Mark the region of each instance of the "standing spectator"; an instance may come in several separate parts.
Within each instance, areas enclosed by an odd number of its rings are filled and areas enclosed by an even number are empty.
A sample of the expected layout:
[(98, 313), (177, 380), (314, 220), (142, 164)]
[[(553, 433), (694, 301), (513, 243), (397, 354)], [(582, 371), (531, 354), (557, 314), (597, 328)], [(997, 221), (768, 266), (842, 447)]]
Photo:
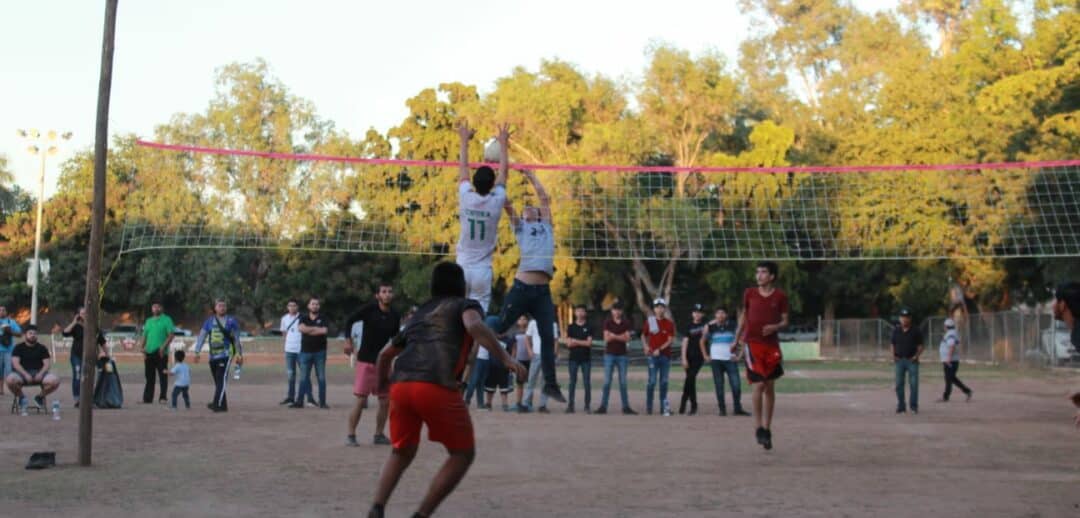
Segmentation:
[(214, 306), (214, 314), (203, 323), (195, 348), (195, 363), (199, 363), (201, 351), (204, 345), (209, 345), (209, 364), (215, 387), (213, 397), (207, 407), (214, 412), (227, 412), (228, 408), (227, 399), (227, 380), (234, 357), (237, 365), (243, 365), (243, 356), (242, 345), (239, 340), (240, 323), (233, 317), (227, 314), (227, 303), (222, 299), (217, 299)]
[[(83, 359), (84, 337), (85, 307), (79, 307), (72, 321), (62, 331), (63, 336), (71, 339), (71, 344), (69, 360), (72, 371), (72, 393), (75, 407), (79, 407), (80, 399)], [(105, 337), (98, 325), (98, 333), (97, 342), (99, 349), (99, 358), (107, 354)]]
[(689, 416), (697, 413), (698, 405), (696, 385), (696, 378), (704, 363), (705, 354), (702, 337), (706, 324), (704, 320), (704, 307), (700, 304), (695, 304), (692, 308), (692, 321), (688, 325), (682, 342), (681, 353), (682, 366), (685, 373), (685, 378), (679, 412), (680, 416), (686, 412), (687, 403), (690, 404)]
[[(1080, 326), (1077, 321), (1080, 316), (1080, 283), (1074, 282), (1067, 282), (1056, 287), (1053, 311), (1055, 319), (1062, 320), (1070, 330), (1070, 342), (1076, 350), (1080, 350)], [(1080, 409), (1080, 390), (1071, 396), (1074, 406)], [(1075, 426), (1080, 427), (1080, 410), (1078, 410), (1074, 418)]]
[(139, 346), (144, 355), (145, 384), (142, 402), (149, 405), (153, 400), (155, 378), (159, 379), (160, 389), (159, 402), (163, 404), (167, 402), (166, 392), (168, 388), (167, 377), (169, 348), (173, 340), (175, 326), (171, 318), (163, 312), (163, 305), (159, 302), (154, 302), (151, 306), (152, 317), (147, 319), (144, 324)]
[(287, 313), (280, 319), (280, 331), (284, 338), (285, 363), (287, 376), (287, 393), (285, 399), (278, 404), (285, 405), (291, 405), (295, 401), (297, 373), (301, 348), (302, 334), (299, 329), (301, 316), (299, 309), (298, 300), (290, 299), (287, 303)]
[(627, 345), (631, 338), (632, 324), (624, 318), (622, 302), (617, 302), (612, 306), (610, 318), (604, 321), (603, 330), (603, 335), (605, 343), (604, 368), (604, 383), (602, 393), (601, 406), (597, 409), (596, 414), (606, 414), (611, 386), (613, 371), (617, 366), (618, 370), (620, 394), (623, 415), (636, 415), (635, 411), (630, 408), (628, 398), (627, 375), (628, 366)]
[(300, 386), (299, 393), (291, 408), (304, 408), (304, 396), (312, 394), (311, 370), (314, 365), (319, 388), (318, 406), (323, 409), (329, 409), (326, 400), (326, 377), (325, 373), (327, 346), (328, 325), (321, 313), (321, 303), (319, 297), (310, 297), (307, 307), (309, 312), (300, 319), (300, 330), (302, 337), (300, 360), (300, 368), (303, 376)]
[(944, 322), (945, 334), (939, 346), (939, 354), (943, 367), (945, 379), (945, 388), (943, 396), (940, 402), (948, 402), (952, 391), (952, 386), (956, 385), (966, 395), (966, 401), (970, 401), (974, 392), (960, 381), (957, 374), (960, 364), (959, 357), (960, 339), (954, 319), (948, 318)]
[[(501, 394), (502, 407), (504, 412), (509, 412), (508, 395), (512, 390), (511, 374), (503, 365), (498, 362), (489, 362), (488, 372), (483, 389), (487, 394), (487, 402), (484, 408), (490, 411), (493, 409), (494, 396), (497, 391)], [(504, 348), (512, 358), (515, 356), (514, 351), (516, 338), (512, 329), (510, 334), (499, 337)]]
[(587, 322), (587, 312), (584, 305), (576, 305), (574, 309), (574, 322), (567, 327), (567, 337), (565, 342), (569, 350), (569, 391), (568, 404), (565, 413), (575, 413), (575, 392), (579, 370), (582, 377), (584, 392), (584, 413), (591, 414), (591, 351), (593, 338)]
[[(895, 369), (895, 388), (897, 400), (896, 414), (906, 413), (908, 407), (914, 415), (918, 413), (919, 358), (923, 351), (924, 345), (923, 337), (920, 331), (912, 326), (911, 311), (904, 307), (900, 312), (900, 326), (894, 330), (891, 340), (891, 345)], [(910, 384), (910, 397), (909, 404), (905, 404), (905, 378)]]
[(783, 375), (782, 354), (777, 333), (789, 324), (789, 304), (786, 294), (775, 286), (778, 274), (778, 265), (770, 261), (758, 263), (755, 270), (756, 287), (747, 289), (744, 293), (742, 311), (739, 315), (739, 327), (736, 333), (737, 340), (747, 344), (746, 348), (747, 376), (753, 387), (754, 416), (757, 424), (756, 435), (757, 442), (767, 450), (772, 448), (771, 424), (775, 406), (775, 381)]
[(20, 408), (26, 408), (26, 401), (22, 389), (29, 386), (41, 386), (41, 393), (33, 399), (38, 408), (45, 408), (45, 396), (55, 391), (58, 387), (60, 382), (59, 378), (49, 372), (52, 364), (49, 349), (37, 341), (37, 330), (35, 325), (27, 325), (24, 332), (24, 342), (17, 345), (12, 352), (12, 373), (6, 378), (7, 386), (18, 400)]
[[(526, 392), (525, 396), (527, 408), (531, 411), (532, 407), (535, 388), (541, 376), (542, 368), (542, 361), (533, 361), (530, 365)], [(538, 326), (537, 321), (534, 319), (529, 321), (527, 329), (533, 354), (533, 359), (542, 358), (542, 341)], [(541, 391), (539, 406), (537, 410), (540, 413), (550, 413), (546, 406), (549, 395)], [(553, 334), (555, 342), (555, 348), (554, 353), (557, 360), (558, 357), (558, 340), (559, 336), (557, 323), (553, 323)]]
[[(9, 317), (8, 313), (5, 306), (0, 306), (0, 380), (4, 380), (11, 371), (11, 357), (15, 342), (15, 337), (22, 335), (22, 330), (18, 323)], [(4, 395), (4, 384), (0, 382), (0, 396)]]
[[(514, 350), (514, 356), (517, 361), (524, 366), (526, 372), (528, 373), (534, 358), (533, 348), (530, 337), (527, 331), (530, 320), (528, 314), (524, 314), (518, 317), (514, 337), (515, 341)], [(515, 410), (519, 412), (526, 412), (530, 410), (523, 404), (524, 388), (527, 381), (527, 374), (524, 376), (519, 376), (514, 378), (516, 390), (516, 403)]]
[(467, 407), (470, 403), (475, 393), (477, 408), (484, 408), (484, 389), (489, 371), (490, 367), (490, 353), (483, 347), (476, 346), (476, 351), (475, 362), (470, 374), (464, 397)]
[(738, 365), (738, 357), (732, 353), (736, 349), (735, 330), (734, 324), (728, 319), (727, 311), (723, 308), (718, 308), (715, 313), (715, 318), (707, 324), (704, 330), (701, 342), (702, 348), (706, 350), (705, 361), (709, 362), (712, 372), (718, 407), (719, 416), (727, 416), (724, 392), (724, 377), (726, 374), (732, 393), (734, 415), (741, 416), (750, 416), (741, 405), (741, 382)]
[(672, 347), (675, 335), (674, 322), (666, 317), (667, 305), (665, 299), (659, 298), (653, 301), (653, 314), (648, 316), (642, 334), (644, 340), (648, 364), (648, 374), (646, 408), (646, 413), (652, 415), (654, 390), (659, 382), (659, 399), (662, 415), (671, 416), (670, 407), (667, 397)]
[(402, 318), (390, 307), (394, 297), (393, 285), (387, 282), (381, 282), (378, 286), (375, 300), (365, 305), (349, 318), (346, 324), (347, 340), (345, 351), (346, 355), (356, 354), (355, 373), (353, 392), (357, 399), (348, 419), (347, 446), (357, 446), (355, 431), (370, 394), (378, 398), (374, 444), (379, 445), (389, 445), (390, 441), (384, 433), (388, 414), (387, 394), (377, 393), (377, 375), (375, 365), (379, 352), (399, 332)]
[(184, 362), (185, 358), (185, 351), (181, 349), (176, 351), (174, 355), (175, 361), (174, 365), (170, 372), (174, 375), (174, 386), (171, 398), (171, 410), (177, 410), (178, 396), (182, 395), (186, 409), (190, 409), (190, 398), (189, 389), (191, 381), (189, 366)]

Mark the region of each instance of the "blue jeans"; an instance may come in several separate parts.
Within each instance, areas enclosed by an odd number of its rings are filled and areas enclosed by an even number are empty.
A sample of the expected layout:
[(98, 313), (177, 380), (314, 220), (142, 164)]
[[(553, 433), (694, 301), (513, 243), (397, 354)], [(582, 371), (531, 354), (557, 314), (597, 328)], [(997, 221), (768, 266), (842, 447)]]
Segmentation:
[(326, 379), (325, 370), (327, 352), (324, 350), (313, 353), (299, 353), (299, 358), (300, 368), (303, 378), (300, 384), (299, 394), (297, 395), (296, 402), (303, 402), (305, 397), (312, 395), (311, 371), (311, 367), (314, 366), (318, 383), (319, 392), (318, 403), (321, 406), (326, 404)]
[(285, 352), (285, 359), (286, 371), (288, 380), (287, 385), (287, 400), (294, 400), (296, 389), (296, 380), (299, 361), (299, 353), (291, 353)]
[(0, 352), (0, 383), (6, 383), (5, 381), (8, 374), (12, 373), (11, 358), (12, 350), (5, 350)]
[(620, 355), (604, 354), (604, 366), (605, 372), (602, 396), (601, 408), (606, 409), (608, 404), (613, 372), (614, 368), (618, 366), (620, 393), (623, 409), (629, 409), (628, 396), (627, 379), (628, 359), (626, 355)]
[(531, 285), (515, 280), (510, 290), (506, 296), (502, 311), (497, 320), (492, 320), (498, 324), (492, 327), (499, 336), (504, 333), (513, 326), (521, 315), (527, 313), (531, 315), (536, 322), (541, 342), (541, 364), (545, 386), (557, 386), (555, 363), (554, 344), (555, 307), (552, 300), (550, 288), (547, 284), (539, 285)]
[(719, 409), (726, 410), (724, 391), (724, 377), (726, 373), (728, 379), (728, 383), (731, 389), (733, 401), (733, 409), (737, 412), (742, 410), (741, 403), (741, 381), (739, 373), (739, 362), (735, 360), (711, 360), (710, 365), (712, 371), (717, 401)]
[(72, 374), (72, 379), (71, 388), (74, 401), (78, 401), (81, 393), (81, 386), (82, 358), (77, 356), (70, 356), (69, 360), (70, 362)]
[(919, 363), (909, 359), (897, 359), (895, 362), (895, 385), (897, 400), (897, 411), (906, 411), (904, 386), (905, 382), (905, 374), (910, 386), (910, 395), (909, 406), (911, 410), (917, 411), (918, 407), (918, 391)]
[(488, 371), (491, 360), (485, 359), (477, 358), (466, 390), (464, 398), (466, 406), (468, 406), (475, 390), (477, 404), (478, 407), (484, 407), (484, 388), (487, 378)]
[(575, 404), (575, 391), (577, 383), (577, 375), (579, 370), (581, 371), (584, 393), (584, 408), (590, 409), (591, 399), (591, 380), (590, 378), (591, 364), (590, 360), (577, 361), (573, 360), (569, 360), (569, 383), (568, 408), (573, 408)]
[(646, 411), (651, 413), (653, 406), (653, 396), (654, 392), (659, 380), (659, 398), (662, 410), (668, 409), (668, 401), (667, 396), (669, 380), (670, 366), (671, 361), (669, 356), (662, 354), (659, 356), (648, 356), (648, 380), (646, 390), (647, 394)]

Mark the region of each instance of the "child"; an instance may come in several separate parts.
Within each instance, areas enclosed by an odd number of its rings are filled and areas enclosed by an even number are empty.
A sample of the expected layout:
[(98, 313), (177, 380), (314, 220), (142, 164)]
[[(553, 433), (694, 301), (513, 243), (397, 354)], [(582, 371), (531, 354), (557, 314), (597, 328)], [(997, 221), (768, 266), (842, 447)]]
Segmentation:
[[(491, 412), (495, 393), (500, 392), (502, 403), (502, 408), (504, 412), (509, 412), (510, 408), (508, 404), (508, 394), (512, 391), (509, 371), (499, 363), (489, 362), (488, 371), (488, 375), (485, 380), (485, 384), (484, 389), (487, 394), (487, 403), (484, 407)], [(515, 338), (512, 336), (503, 336), (500, 339), (508, 353), (512, 356)]]
[(170, 371), (174, 378), (174, 385), (171, 400), (171, 406), (172, 410), (177, 410), (177, 400), (179, 395), (183, 396), (186, 409), (190, 409), (190, 403), (189, 388), (191, 380), (189, 367), (184, 361), (186, 353), (182, 350), (177, 350), (174, 355), (175, 363), (174, 367)]

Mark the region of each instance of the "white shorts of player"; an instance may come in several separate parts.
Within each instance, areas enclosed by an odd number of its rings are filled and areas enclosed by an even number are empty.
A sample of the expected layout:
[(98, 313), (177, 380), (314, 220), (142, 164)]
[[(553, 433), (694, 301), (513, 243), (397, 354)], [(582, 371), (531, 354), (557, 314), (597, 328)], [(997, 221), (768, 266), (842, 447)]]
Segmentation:
[(467, 297), (477, 301), (482, 307), (486, 316), (491, 299), (491, 294), (493, 279), (493, 269), (489, 266), (466, 266), (462, 265), (464, 271), (467, 288)]

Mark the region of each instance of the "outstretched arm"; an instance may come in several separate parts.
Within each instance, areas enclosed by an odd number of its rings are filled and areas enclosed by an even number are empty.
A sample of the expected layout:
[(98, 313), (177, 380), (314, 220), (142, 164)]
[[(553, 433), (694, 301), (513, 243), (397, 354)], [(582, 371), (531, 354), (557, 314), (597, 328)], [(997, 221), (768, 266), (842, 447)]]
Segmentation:
[(499, 169), (495, 184), (497, 186), (506, 186), (509, 168), (508, 145), (510, 136), (509, 123), (504, 123), (498, 127), (497, 139), (499, 143), (501, 152)]
[(512, 228), (516, 229), (519, 223), (519, 217), (516, 213), (510, 200), (508, 198), (504, 204), (504, 210), (509, 218), (512, 226)]
[(457, 128), (460, 140), (459, 167), (459, 183), (470, 181), (468, 160), (469, 142), (475, 134), (475, 130), (471, 129), (464, 120), (458, 124)]
[(540, 219), (552, 223), (553, 223), (551, 216), (551, 207), (550, 198), (542, 185), (536, 176), (534, 172), (527, 170), (522, 170), (522, 172), (526, 177), (532, 186), (536, 193), (540, 204)]

